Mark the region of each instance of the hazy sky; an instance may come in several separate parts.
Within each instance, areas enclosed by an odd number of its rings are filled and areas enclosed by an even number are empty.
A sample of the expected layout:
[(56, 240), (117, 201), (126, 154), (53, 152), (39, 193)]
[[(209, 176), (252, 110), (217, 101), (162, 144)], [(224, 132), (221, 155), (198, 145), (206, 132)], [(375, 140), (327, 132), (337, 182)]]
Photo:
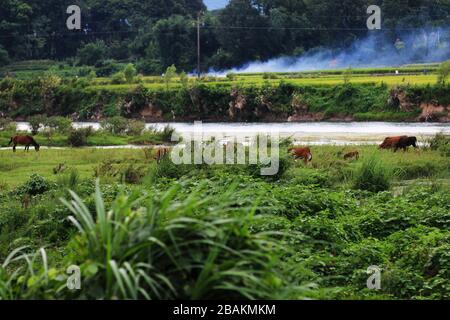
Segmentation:
[(225, 7), (229, 0), (203, 0), (205, 4), (208, 8), (210, 10), (218, 9), (221, 8)]

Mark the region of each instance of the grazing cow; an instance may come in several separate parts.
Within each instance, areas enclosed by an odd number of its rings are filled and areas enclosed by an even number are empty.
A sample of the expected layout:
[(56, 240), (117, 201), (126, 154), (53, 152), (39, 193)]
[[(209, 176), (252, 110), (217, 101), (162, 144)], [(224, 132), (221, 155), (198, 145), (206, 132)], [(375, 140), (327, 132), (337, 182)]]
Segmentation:
[(307, 163), (312, 161), (312, 154), (310, 148), (291, 148), (287, 151), (293, 155), (295, 159), (295, 160), (302, 159), (304, 160), (305, 165), (307, 165)]
[(386, 138), (382, 144), (380, 146), (381, 149), (394, 149), (394, 153), (395, 152), (399, 149), (403, 149), (405, 151), (410, 146), (414, 146), (412, 147), (417, 148), (417, 137), (399, 136), (397, 137), (390, 137)]
[(352, 151), (354, 152), (350, 152), (344, 155), (344, 160), (354, 159), (359, 160), (359, 152), (357, 151)]
[(158, 147), (156, 151), (156, 158), (158, 165), (164, 157), (170, 153), (171, 149), (168, 147)]
[(29, 151), (29, 148), (32, 144), (35, 148), (36, 152), (38, 152), (40, 148), (40, 146), (32, 137), (27, 135), (28, 136), (18, 136), (12, 137), (9, 143), (8, 142), (8, 146), (12, 144), (13, 144), (13, 152), (16, 152), (16, 146), (19, 145), (25, 145), (25, 151)]
[(387, 137), (379, 147), (381, 149), (392, 149), (396, 148), (397, 144), (400, 140), (404, 138), (409, 138), (406, 136), (397, 136), (395, 137)]
[(408, 147), (413, 146), (414, 148), (418, 148), (417, 143), (417, 138), (415, 137), (402, 137), (397, 143), (394, 150), (395, 151), (399, 150), (397, 149), (403, 149), (405, 152)]

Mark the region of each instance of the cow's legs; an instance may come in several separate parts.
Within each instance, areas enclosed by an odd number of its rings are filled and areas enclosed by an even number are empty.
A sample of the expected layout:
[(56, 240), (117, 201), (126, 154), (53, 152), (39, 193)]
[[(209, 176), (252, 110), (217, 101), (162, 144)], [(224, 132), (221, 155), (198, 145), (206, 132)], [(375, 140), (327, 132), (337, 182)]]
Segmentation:
[(13, 147), (13, 152), (16, 152), (16, 144), (14, 144)]

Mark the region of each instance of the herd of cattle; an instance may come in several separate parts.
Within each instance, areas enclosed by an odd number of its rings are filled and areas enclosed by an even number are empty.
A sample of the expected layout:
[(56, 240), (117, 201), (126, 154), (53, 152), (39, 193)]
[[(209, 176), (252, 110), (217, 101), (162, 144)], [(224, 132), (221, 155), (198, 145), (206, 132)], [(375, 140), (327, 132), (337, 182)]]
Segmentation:
[[(406, 150), (410, 145), (417, 149), (417, 138), (409, 136), (398, 136), (394, 137), (387, 137), (379, 147), (381, 149), (393, 149), (395, 153), (400, 149)], [(13, 150), (15, 153), (17, 145), (25, 145), (25, 150), (28, 150), (31, 145), (35, 146), (36, 151), (39, 151), (40, 145), (30, 136), (17, 136), (11, 138), (9, 145), (13, 144)], [(305, 164), (312, 161), (313, 156), (310, 148), (306, 147), (307, 148), (291, 148), (287, 151), (297, 160), (301, 159), (304, 160)], [(171, 149), (168, 147), (156, 147), (156, 159), (158, 163), (161, 161), (164, 156), (168, 155)], [(345, 160), (354, 159), (359, 159), (359, 151), (353, 151), (345, 154), (344, 157)]]
[[(393, 149), (395, 153), (400, 149), (406, 151), (407, 148), (411, 146), (417, 149), (417, 138), (412, 136), (397, 136), (395, 137), (387, 137), (379, 147), (381, 149)], [(310, 148), (291, 148), (287, 151), (297, 160), (301, 159), (306, 163), (311, 162), (313, 157)], [(354, 159), (358, 160), (360, 155), (358, 151), (353, 151), (345, 154), (344, 156), (344, 160)]]

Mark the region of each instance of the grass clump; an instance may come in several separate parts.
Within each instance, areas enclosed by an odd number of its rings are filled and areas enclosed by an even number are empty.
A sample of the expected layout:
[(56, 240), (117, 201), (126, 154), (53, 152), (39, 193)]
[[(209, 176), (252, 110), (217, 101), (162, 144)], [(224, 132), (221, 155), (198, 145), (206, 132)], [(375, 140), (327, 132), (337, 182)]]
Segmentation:
[[(79, 196), (72, 192), (72, 201), (61, 200), (74, 215), (68, 218), (80, 232), (69, 244), (72, 253), (67, 256), (67, 264), (80, 266), (83, 290), (70, 291), (61, 287), (67, 279), (65, 271), (51, 267), (44, 250), (39, 250), (39, 256), (30, 260), (19, 254), (22, 249), (14, 251), (0, 267), (0, 298), (36, 298), (47, 297), (101, 299), (269, 299), (279, 289), (289, 286), (275, 269), (278, 252), (281, 252), (279, 245), (267, 232), (252, 232), (249, 227), (254, 218), (251, 210), (245, 208), (227, 209), (228, 193), (219, 198), (203, 197), (195, 192), (185, 199), (176, 199), (182, 187), (178, 183), (155, 198), (139, 192), (119, 195), (108, 209), (97, 183), (95, 194), (95, 214), (90, 210)], [(6, 266), (14, 259), (21, 263), (33, 263), (33, 268), (19, 268), (11, 274)], [(29, 284), (27, 288), (21, 285), (22, 280)], [(34, 270), (34, 264), (40, 265), (44, 266)]]
[(389, 190), (391, 186), (391, 182), (393, 174), (391, 169), (383, 163), (379, 157), (373, 155), (368, 158), (364, 159), (360, 167), (356, 169), (354, 173), (353, 182), (353, 187), (356, 189), (369, 191), (374, 192), (379, 192)]

